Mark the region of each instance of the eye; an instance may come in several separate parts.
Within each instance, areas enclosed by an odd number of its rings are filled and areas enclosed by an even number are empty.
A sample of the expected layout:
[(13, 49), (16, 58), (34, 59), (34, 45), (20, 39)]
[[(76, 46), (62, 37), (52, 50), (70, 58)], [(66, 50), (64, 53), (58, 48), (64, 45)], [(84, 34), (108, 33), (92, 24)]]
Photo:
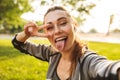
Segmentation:
[(59, 25), (62, 25), (63, 26), (67, 24), (67, 21), (62, 21), (62, 23), (61, 21)]
[(48, 26), (47, 29), (49, 31), (53, 29), (55, 27), (52, 26)]

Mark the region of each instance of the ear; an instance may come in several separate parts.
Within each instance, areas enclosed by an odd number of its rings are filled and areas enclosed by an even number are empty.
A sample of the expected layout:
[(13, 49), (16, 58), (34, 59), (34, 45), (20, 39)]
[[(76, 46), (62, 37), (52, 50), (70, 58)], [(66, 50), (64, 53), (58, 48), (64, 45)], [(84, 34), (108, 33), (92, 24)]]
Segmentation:
[(77, 20), (73, 17), (72, 16), (72, 21), (75, 27), (79, 26), (78, 25), (78, 24)]
[(77, 27), (78, 25), (74, 22), (73, 21), (73, 26), (75, 31), (77, 31)]

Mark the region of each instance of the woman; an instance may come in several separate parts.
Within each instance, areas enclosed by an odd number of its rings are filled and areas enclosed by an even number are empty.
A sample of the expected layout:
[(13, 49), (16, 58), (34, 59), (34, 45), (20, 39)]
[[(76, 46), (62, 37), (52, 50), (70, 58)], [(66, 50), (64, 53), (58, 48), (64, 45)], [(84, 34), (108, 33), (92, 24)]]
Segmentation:
[[(13, 40), (12, 41), (14, 47), (24, 53), (29, 54), (41, 60), (49, 62), (49, 67), (47, 75), (47, 79), (52, 80), (118, 80), (118, 78), (120, 75), (120, 61), (116, 61), (116, 62), (105, 60), (107, 59), (101, 56), (100, 56), (93, 52), (88, 50), (86, 46), (80, 41), (76, 35), (76, 29), (77, 25), (75, 21), (71, 16), (64, 8), (59, 6), (55, 6), (55, 7), (50, 8), (45, 15), (44, 18), (43, 26), (38, 27), (36, 24), (31, 22), (26, 24), (24, 27), (24, 31), (17, 34)], [(30, 36), (35, 36), (48, 38), (48, 39), (52, 45), (53, 46), (37, 45), (36, 45), (26, 41)], [(44, 33), (40, 33), (37, 31), (42, 30), (46, 31)]]

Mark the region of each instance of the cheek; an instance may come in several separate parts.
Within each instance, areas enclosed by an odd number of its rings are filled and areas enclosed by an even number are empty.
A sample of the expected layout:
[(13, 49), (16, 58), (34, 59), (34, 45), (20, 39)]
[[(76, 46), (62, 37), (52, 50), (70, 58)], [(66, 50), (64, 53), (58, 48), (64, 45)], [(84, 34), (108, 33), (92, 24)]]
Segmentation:
[(60, 28), (65, 32), (70, 33), (71, 32), (71, 28), (72, 26), (71, 25), (67, 25), (65, 26)]
[(53, 35), (53, 31), (51, 31), (45, 30), (45, 34), (49, 34), (47, 35), (52, 36)]
[(75, 40), (75, 36), (76, 30), (75, 32), (74, 26), (70, 26), (68, 30), (69, 35), (70, 39), (70, 41), (74, 41)]
[(74, 27), (71, 25), (69, 25), (65, 28), (67, 29), (63, 29), (65, 30), (72, 36), (75, 32)]

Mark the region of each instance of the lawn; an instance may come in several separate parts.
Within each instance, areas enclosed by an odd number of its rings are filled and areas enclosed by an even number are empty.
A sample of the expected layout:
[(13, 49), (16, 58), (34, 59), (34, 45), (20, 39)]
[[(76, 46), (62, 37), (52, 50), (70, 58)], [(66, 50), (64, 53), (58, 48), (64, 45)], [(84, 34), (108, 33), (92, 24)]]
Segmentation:
[[(48, 66), (48, 63), (41, 61), (31, 56), (21, 53), (14, 48), (13, 47), (11, 43), (11, 40), (1, 39), (0, 40), (0, 80), (45, 80), (47, 70)], [(89, 42), (88, 45), (90, 49), (96, 51), (98, 54), (108, 57), (108, 59), (115, 60), (119, 60), (120, 58), (120, 44), (105, 43), (95, 42)], [(37, 40), (33, 41), (37, 43), (42, 43), (42, 44), (44, 43), (49, 44), (49, 42), (45, 40), (39, 40), (35, 41)]]

